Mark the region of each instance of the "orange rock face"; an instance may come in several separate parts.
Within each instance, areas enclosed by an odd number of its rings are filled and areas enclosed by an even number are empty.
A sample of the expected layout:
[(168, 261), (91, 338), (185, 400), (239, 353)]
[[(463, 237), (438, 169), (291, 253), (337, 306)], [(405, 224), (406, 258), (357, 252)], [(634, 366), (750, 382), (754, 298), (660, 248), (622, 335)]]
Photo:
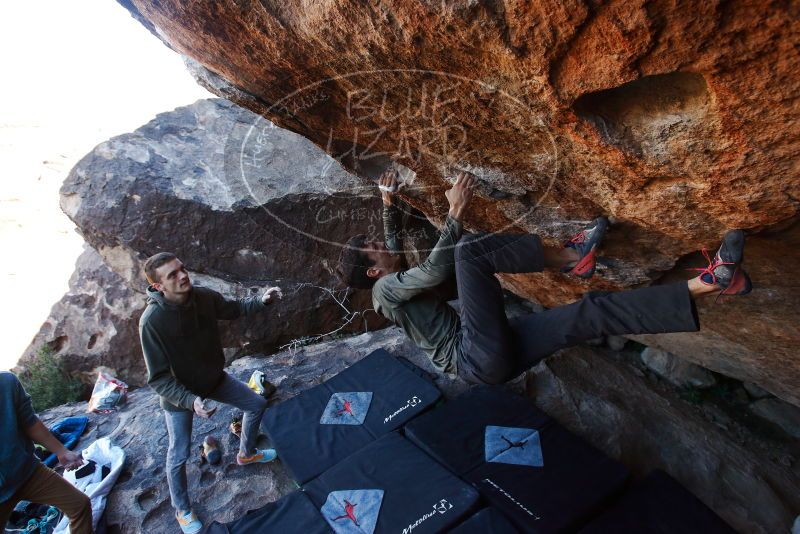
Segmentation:
[(800, 335), (796, 311), (800, 259), (795, 231), (787, 230), (797, 218), (800, 195), (798, 169), (800, 98), (800, 9), (796, 3), (714, 2), (615, 1), (611, 2), (514, 1), (457, 3), (325, 1), (200, 2), (127, 0), (122, 3), (169, 46), (184, 56), (199, 81), (214, 91), (314, 141), (359, 174), (373, 177), (392, 161), (407, 167), (405, 197), (435, 221), (445, 215), (447, 177), (457, 170), (469, 170), (481, 179), (480, 194), (466, 221), (472, 231), (531, 231), (555, 245), (597, 214), (607, 214), (615, 220), (606, 250), (607, 264), (589, 285), (552, 273), (503, 278), (515, 292), (549, 305), (569, 302), (588, 289), (618, 289), (652, 283), (699, 247), (715, 248), (726, 228), (743, 227), (753, 239), (745, 260), (757, 287), (751, 296), (701, 308), (704, 332), (648, 340), (712, 369), (760, 385), (784, 399), (800, 405)]

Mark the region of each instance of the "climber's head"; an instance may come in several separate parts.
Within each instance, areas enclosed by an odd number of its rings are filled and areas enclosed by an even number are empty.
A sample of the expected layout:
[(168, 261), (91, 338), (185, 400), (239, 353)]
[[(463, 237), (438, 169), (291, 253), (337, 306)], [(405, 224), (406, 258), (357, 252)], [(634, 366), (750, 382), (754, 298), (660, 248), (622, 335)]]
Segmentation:
[(365, 289), (370, 289), (378, 279), (385, 275), (400, 271), (402, 267), (402, 256), (389, 250), (383, 241), (369, 241), (365, 235), (361, 234), (350, 238), (343, 248), (338, 263), (336, 271), (339, 278), (350, 287)]

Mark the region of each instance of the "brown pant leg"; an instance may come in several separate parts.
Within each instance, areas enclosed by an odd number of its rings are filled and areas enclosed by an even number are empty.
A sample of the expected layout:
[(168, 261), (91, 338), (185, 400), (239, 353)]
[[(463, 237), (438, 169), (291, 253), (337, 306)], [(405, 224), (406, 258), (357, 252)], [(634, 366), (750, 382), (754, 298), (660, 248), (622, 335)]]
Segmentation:
[[(39, 463), (33, 474), (14, 495), (8, 502), (23, 500), (54, 506), (59, 509), (69, 518), (71, 534), (93, 534), (91, 503), (90, 498), (68, 482), (54, 471)], [(0, 508), (0, 514), (4, 511), (5, 503), (1, 503)], [(7, 521), (8, 516), (4, 516)]]

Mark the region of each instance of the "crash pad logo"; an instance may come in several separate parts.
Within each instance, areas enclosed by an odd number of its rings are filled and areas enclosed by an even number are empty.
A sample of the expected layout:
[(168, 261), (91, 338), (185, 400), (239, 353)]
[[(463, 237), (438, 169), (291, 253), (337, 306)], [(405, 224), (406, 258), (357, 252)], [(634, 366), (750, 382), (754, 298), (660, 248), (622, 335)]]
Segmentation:
[(384, 491), (377, 489), (351, 490), (335, 491), (330, 493), (320, 511), (336, 534), (372, 534), (375, 530), (382, 502)]
[(534, 429), (495, 426), (490, 425), (485, 428), (485, 458), (487, 462), (491, 462), (538, 467), (544, 466), (539, 433)]
[(364, 421), (370, 406), (373, 394), (372, 392), (344, 392), (340, 393), (334, 393), (331, 397), (324, 410), (320, 422), (321, 424), (342, 425), (361, 425)]

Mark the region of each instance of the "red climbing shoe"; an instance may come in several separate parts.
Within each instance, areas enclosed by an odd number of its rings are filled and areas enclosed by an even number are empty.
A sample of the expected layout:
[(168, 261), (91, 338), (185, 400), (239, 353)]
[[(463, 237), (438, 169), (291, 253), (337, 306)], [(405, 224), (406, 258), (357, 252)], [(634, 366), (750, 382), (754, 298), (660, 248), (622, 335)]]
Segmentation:
[(572, 248), (577, 251), (580, 257), (576, 263), (567, 265), (561, 271), (573, 274), (581, 278), (587, 279), (592, 277), (595, 271), (596, 263), (596, 253), (604, 237), (608, 224), (608, 220), (604, 217), (599, 217), (593, 221), (592, 225), (578, 233), (564, 244), (565, 248)]
[(748, 275), (741, 266), (745, 241), (744, 233), (740, 230), (731, 230), (725, 234), (721, 246), (712, 260), (705, 248), (701, 251), (709, 263), (707, 267), (690, 269), (700, 271), (700, 281), (704, 284), (710, 286), (714, 285), (721, 288), (720, 295), (743, 295), (752, 291), (752, 283)]

